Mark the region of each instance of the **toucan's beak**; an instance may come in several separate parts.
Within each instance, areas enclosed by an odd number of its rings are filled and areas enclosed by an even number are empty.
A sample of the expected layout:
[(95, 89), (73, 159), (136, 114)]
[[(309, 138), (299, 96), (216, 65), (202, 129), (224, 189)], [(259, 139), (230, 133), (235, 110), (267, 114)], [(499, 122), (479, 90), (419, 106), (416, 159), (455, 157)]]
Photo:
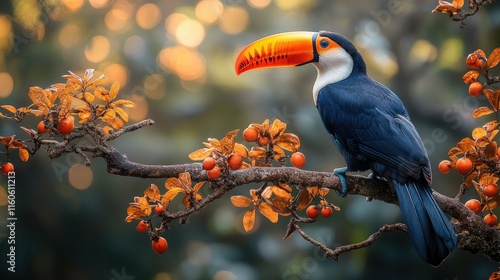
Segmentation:
[(318, 61), (318, 54), (316, 50), (316, 42), (317, 32), (289, 32), (272, 35), (256, 41), (246, 47), (238, 56), (235, 63), (235, 71), (237, 75), (252, 69), (263, 68), (286, 66), (296, 66)]

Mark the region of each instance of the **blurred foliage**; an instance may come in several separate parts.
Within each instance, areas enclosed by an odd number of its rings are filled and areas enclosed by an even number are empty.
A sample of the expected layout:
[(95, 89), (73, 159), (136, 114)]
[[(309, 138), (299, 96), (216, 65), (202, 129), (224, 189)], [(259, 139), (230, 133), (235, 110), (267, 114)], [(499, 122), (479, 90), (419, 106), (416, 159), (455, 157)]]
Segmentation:
[[(169, 164), (189, 161), (188, 154), (199, 147), (200, 141), (209, 137), (221, 138), (225, 132), (264, 120), (278, 118), (290, 125), (287, 130), (300, 136), (302, 152), (309, 158), (304, 169), (328, 171), (345, 164), (322, 125), (310, 95), (316, 73), (312, 67), (256, 71), (237, 78), (233, 72), (234, 55), (246, 44), (269, 34), (297, 30), (328, 30), (338, 32), (353, 40), (366, 59), (370, 75), (396, 92), (406, 105), (434, 164), (434, 187), (443, 194), (454, 195), (460, 186), (461, 177), (438, 174), (437, 164), (458, 141), (479, 124), (469, 116), (485, 99), (470, 97), (461, 78), (466, 69), (465, 55), (479, 48), (489, 52), (500, 45), (500, 5), (488, 5), (466, 20), (463, 28), (445, 16), (431, 13), (437, 1), (238, 0), (160, 0), (156, 1), (130, 0), (5, 0), (0, 2), (0, 96), (2, 104), (27, 104), (29, 87), (35, 84), (45, 89), (69, 70), (81, 76), (86, 68), (95, 68), (97, 76), (103, 74), (120, 83), (122, 97), (135, 102), (136, 108), (128, 111), (130, 122), (152, 117), (156, 125), (125, 136), (113, 143), (132, 160), (152, 164)], [(181, 227), (175, 227), (168, 232), (169, 250), (160, 257), (152, 252), (150, 242), (122, 220), (127, 203), (146, 183), (141, 179), (116, 177), (108, 174), (102, 161), (92, 161), (91, 171), (82, 172), (82, 159), (69, 155), (53, 162), (40, 153), (26, 164), (16, 164), (16, 210), (18, 218), (16, 230), (16, 274), (8, 272), (3, 261), (0, 279), (129, 279), (120, 276), (127, 275), (136, 279), (324, 279), (394, 278), (417, 279), (485, 279), (497, 265), (467, 252), (457, 251), (439, 268), (433, 268), (421, 261), (412, 249), (407, 234), (390, 233), (369, 248), (342, 256), (338, 263), (324, 259), (319, 251), (298, 237), (282, 240), (286, 227), (286, 220), (273, 225), (267, 220), (256, 220), (252, 233), (246, 234), (241, 223), (243, 213), (234, 209), (229, 199), (219, 201)], [(330, 219), (316, 223), (309, 229), (311, 236), (330, 246), (359, 241), (384, 224), (401, 220), (398, 207), (378, 202), (366, 203), (363, 198), (349, 197), (347, 199), (333, 198), (343, 210)], [(7, 254), (5, 210), (0, 213), (0, 260)], [(0, 135), (17, 134), (16, 123), (1, 122)], [(82, 191), (77, 181), (89, 178), (89, 187)], [(250, 187), (234, 190), (234, 195), (247, 195)], [(1, 192), (7, 187), (3, 178)], [(6, 201), (0, 200), (3, 210)]]

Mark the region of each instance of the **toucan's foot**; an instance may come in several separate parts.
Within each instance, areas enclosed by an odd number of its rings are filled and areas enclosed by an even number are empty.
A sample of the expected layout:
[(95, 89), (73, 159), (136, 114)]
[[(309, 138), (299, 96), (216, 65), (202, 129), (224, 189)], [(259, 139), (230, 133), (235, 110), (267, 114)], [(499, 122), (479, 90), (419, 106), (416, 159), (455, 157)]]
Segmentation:
[(346, 197), (348, 192), (347, 185), (347, 183), (345, 175), (347, 171), (347, 167), (342, 167), (344, 168), (338, 168), (333, 171), (333, 174), (337, 176), (339, 178), (342, 188), (339, 192), (339, 190), (336, 191), (338, 195), (342, 197)]

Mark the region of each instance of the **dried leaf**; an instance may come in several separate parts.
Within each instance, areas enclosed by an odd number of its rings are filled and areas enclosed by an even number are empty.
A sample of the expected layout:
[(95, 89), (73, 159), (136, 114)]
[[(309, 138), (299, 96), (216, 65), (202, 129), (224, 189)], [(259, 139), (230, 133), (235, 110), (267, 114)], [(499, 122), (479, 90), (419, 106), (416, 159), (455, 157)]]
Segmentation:
[(205, 181), (200, 181), (202, 182), (199, 182), (196, 184), (195, 185), (193, 188), (194, 193), (195, 192), (199, 192), (199, 191), (201, 188), (205, 183)]
[(287, 126), (286, 123), (281, 122), (281, 120), (277, 119), (275, 119), (272, 124), (269, 128), (268, 132), (271, 137), (271, 139), (275, 139), (285, 131)]
[(464, 182), (466, 186), (467, 188), (468, 186), (468, 188), (472, 186), (472, 184), (473, 180), (477, 177), (478, 173), (475, 169), (469, 176), (468, 175)]
[(19, 158), (20, 158), (22, 162), (24, 162), (28, 161), (28, 160), (30, 156), (30, 155), (27, 149), (20, 147), (19, 150)]
[(94, 96), (102, 100), (107, 103), (109, 102), (109, 91), (103, 87), (99, 86), (94, 91)]
[(313, 200), (314, 197), (311, 195), (308, 189), (303, 189), (299, 192), (298, 197), (299, 204), (297, 207), (297, 211), (299, 211), (306, 208)]
[(68, 112), (69, 113), (71, 108), (72, 98), (70, 94), (64, 93), (60, 95), (59, 110), (58, 118), (60, 120), (68, 116)]
[(278, 213), (274, 212), (270, 206), (268, 204), (264, 203), (260, 203), (258, 207), (261, 214), (264, 215), (267, 219), (273, 223), (277, 223), (278, 221)]
[(191, 176), (189, 172), (184, 172), (179, 174), (179, 181), (184, 188), (185, 190), (192, 191), (191, 186), (192, 185)]
[(15, 114), (17, 110), (14, 106), (8, 105), (4, 105), (0, 106), (1, 107), (14, 114)]
[(478, 71), (474, 70), (470, 70), (470, 71), (463, 75), (462, 79), (466, 84), (470, 84), (476, 81), (480, 74)]
[(118, 116), (122, 117), (121, 118), (124, 122), (128, 122), (129, 119), (128, 114), (125, 110), (119, 107), (115, 107), (114, 110)]
[(273, 202), (269, 203), (269, 200), (265, 200), (273, 210), (274, 211), (280, 214), (285, 216), (290, 214), (290, 212), (289, 208), (291, 204), (291, 200), (289, 199), (284, 198), (280, 197), (276, 197), (271, 201)]
[(247, 197), (246, 196), (238, 195), (236, 196), (232, 196), (230, 199), (232, 203), (235, 207), (245, 208), (250, 206), (253, 205), (253, 201)]
[(255, 220), (255, 209), (250, 209), (244, 214), (243, 221), (243, 226), (245, 231), (248, 232), (252, 230), (254, 226)]
[(151, 215), (152, 209), (147, 200), (145, 197), (140, 197), (139, 200), (139, 206), (143, 213), (147, 216)]
[(84, 86), (87, 86), (88, 81), (89, 81), (93, 78), (94, 74), (94, 69), (86, 69), (84, 75)]
[(461, 9), (459, 9), (461, 6), (457, 6), (461, 3), (458, 1), (462, 1), (462, 5), (463, 7), (463, 0), (454, 0), (453, 3), (451, 3), (447, 1), (439, 0), (438, 5), (432, 12), (432, 13), (439, 12), (449, 14), (455, 14)]
[(486, 132), (490, 133), (491, 132), (498, 127), (499, 123), (495, 120), (488, 122), (487, 123), (483, 125), (483, 127), (486, 131)]
[(480, 107), (476, 109), (475, 109), (473, 113), (472, 112), (472, 117), (475, 118), (476, 118), (487, 115), (494, 113), (495, 111), (487, 107)]
[(183, 188), (179, 188), (175, 187), (170, 189), (164, 194), (164, 195), (161, 200), (161, 203), (165, 205), (169, 205), (170, 201), (171, 201), (180, 193), (185, 193)]
[(85, 100), (90, 103), (92, 103), (94, 101), (95, 97), (92, 93), (86, 92), (85, 91), (84, 96)]
[(159, 189), (155, 184), (151, 184), (150, 187), (149, 187), (144, 191), (144, 195), (150, 198), (149, 199), (149, 200), (154, 202), (160, 199), (160, 193)]
[(140, 218), (144, 215), (142, 210), (141, 209), (138, 205), (130, 205), (127, 209), (127, 216), (125, 220), (126, 222), (130, 222), (137, 219), (142, 219)]
[(479, 139), (486, 136), (487, 134), (486, 130), (485, 129), (481, 127), (482, 128), (475, 128), (472, 132), (472, 138), (475, 140)]
[(207, 139), (212, 148), (213, 148), (219, 151), (222, 151), (222, 148), (221, 141), (217, 140), (219, 139), (213, 138), (209, 138)]
[(100, 75), (100, 76), (89, 84), (88, 87), (95, 86), (96, 86), (105, 82), (108, 80), (108, 77), (103, 74)]
[(486, 70), (494, 67), (500, 62), (500, 48), (495, 48), (489, 56), (487, 62)]
[(494, 137), (498, 134), (499, 130), (495, 130), (491, 132), (488, 138), (489, 138), (490, 141), (494, 139)]
[(291, 192), (291, 188), (288, 185), (284, 184), (280, 184), (280, 186), (271, 186), (271, 189), (273, 193), (276, 197), (282, 198), (286, 200), (288, 200), (292, 198)]
[(470, 151), (476, 150), (475, 149), (475, 143), (472, 139), (468, 138), (463, 138), (458, 144), (457, 142), (457, 147), (463, 151), (465, 152)]
[(124, 99), (120, 99), (115, 101), (112, 103), (112, 106), (121, 106), (131, 108), (135, 106), (135, 103), (129, 100)]
[(286, 239), (290, 237), (296, 230), (296, 229), (293, 222), (291, 221), (290, 221), (287, 226), (287, 229), (285, 234), (283, 238), (284, 239)]
[(266, 149), (261, 147), (252, 147), (248, 154), (248, 158), (252, 160), (257, 160), (266, 157), (267, 153)]
[(113, 130), (113, 128), (109, 126), (104, 126), (102, 129), (103, 133), (107, 136), (108, 135), (110, 135)]
[(111, 86), (109, 93), (109, 99), (105, 102), (109, 102), (108, 103), (116, 98), (120, 89), (120, 83), (117, 81), (115, 81)]
[(285, 157), (285, 153), (283, 149), (277, 146), (273, 146), (274, 158), (277, 162), (278, 161), (284, 158)]
[(203, 148), (189, 154), (189, 156), (188, 156), (191, 160), (196, 161), (202, 160), (211, 155), (214, 149), (212, 148)]
[(235, 143), (234, 148), (234, 152), (237, 154), (241, 155), (243, 157), (248, 157), (248, 149), (243, 145), (239, 143)]
[(276, 145), (288, 151), (293, 152), (297, 152), (300, 146), (300, 142), (299, 138), (295, 134), (289, 133), (284, 133), (278, 137), (275, 142)]
[(500, 90), (496, 90), (494, 91), (490, 89), (484, 89), (483, 91), (489, 102), (492, 106), (495, 111), (498, 111), (499, 107), (500, 95)]
[(225, 137), (221, 139), (221, 152), (226, 155), (233, 153), (234, 149), (236, 136), (239, 131), (239, 129), (237, 129), (227, 133)]
[(330, 189), (326, 188), (319, 188), (319, 191), (318, 192), (321, 197), (324, 197), (329, 193)]
[(175, 178), (171, 177), (173, 178), (168, 178), (165, 182), (165, 187), (169, 190), (175, 188), (179, 188), (183, 189), (183, 187), (180, 181), (176, 178)]
[(42, 88), (38, 87), (30, 87), (30, 89), (28, 95), (37, 108), (43, 112), (44, 114), (48, 114), (50, 109), (52, 106), (52, 104)]
[(500, 195), (496, 195), (498, 196), (487, 198), (486, 201), (485, 205), (482, 210), (482, 211), (493, 210), (500, 206)]
[[(453, 159), (454, 158), (456, 158), (456, 156), (464, 153), (465, 152), (461, 149), (457, 147), (454, 147), (450, 149), (448, 153), (448, 156)], [(455, 159), (454, 162), (456, 161)]]

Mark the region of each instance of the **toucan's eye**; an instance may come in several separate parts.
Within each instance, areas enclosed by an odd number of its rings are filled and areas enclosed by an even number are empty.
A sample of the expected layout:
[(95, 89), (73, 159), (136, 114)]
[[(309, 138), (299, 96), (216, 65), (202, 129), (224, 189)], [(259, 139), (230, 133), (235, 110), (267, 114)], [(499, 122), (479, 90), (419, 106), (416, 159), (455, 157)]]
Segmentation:
[(320, 47), (323, 48), (327, 48), (329, 46), (329, 42), (326, 40), (322, 40), (320, 43)]

